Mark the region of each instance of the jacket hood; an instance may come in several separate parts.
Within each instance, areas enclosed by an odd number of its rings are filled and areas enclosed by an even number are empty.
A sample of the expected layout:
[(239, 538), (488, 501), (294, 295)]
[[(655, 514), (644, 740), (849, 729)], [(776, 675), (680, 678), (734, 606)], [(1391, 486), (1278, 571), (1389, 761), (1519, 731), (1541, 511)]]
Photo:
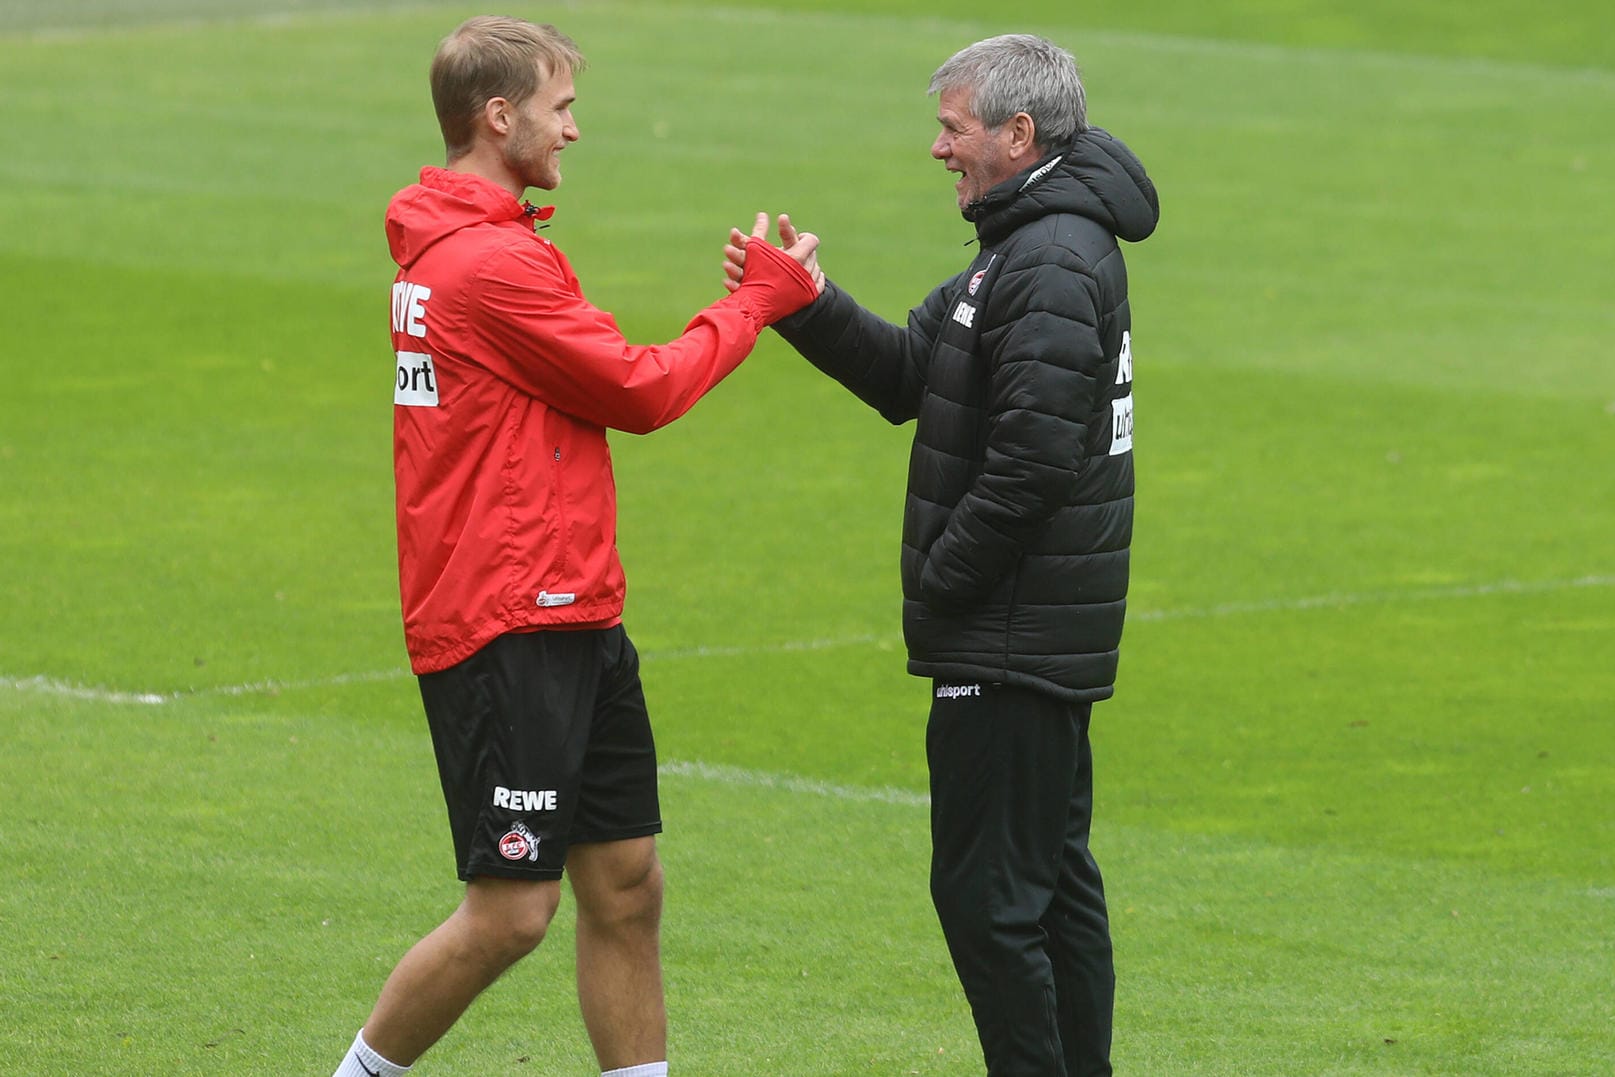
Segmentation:
[(422, 168), (419, 182), (401, 190), (392, 199), (386, 212), (386, 231), (392, 258), (401, 267), (408, 267), (436, 242), (461, 229), (478, 224), (507, 222), (525, 217), (548, 219), (550, 207), (540, 208), (519, 201), (505, 189), (490, 181), (472, 174), (434, 167)]
[(975, 223), (980, 241), (993, 242), (1031, 220), (1054, 213), (1074, 213), (1097, 221), (1123, 240), (1137, 243), (1152, 234), (1159, 220), (1158, 195), (1141, 162), (1126, 145), (1101, 128), (1088, 128), (1063, 149), (1049, 154), (1016, 176), (1000, 184), (961, 211), (965, 219)]

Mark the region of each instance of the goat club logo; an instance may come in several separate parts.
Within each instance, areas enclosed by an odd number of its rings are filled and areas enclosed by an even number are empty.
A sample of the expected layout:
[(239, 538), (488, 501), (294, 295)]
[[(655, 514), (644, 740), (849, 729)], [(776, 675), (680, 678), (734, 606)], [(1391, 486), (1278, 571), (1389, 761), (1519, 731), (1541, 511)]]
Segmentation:
[(526, 826), (518, 821), (498, 842), (498, 851), (503, 858), (512, 861), (528, 860), (536, 861), (538, 857), (540, 839)]

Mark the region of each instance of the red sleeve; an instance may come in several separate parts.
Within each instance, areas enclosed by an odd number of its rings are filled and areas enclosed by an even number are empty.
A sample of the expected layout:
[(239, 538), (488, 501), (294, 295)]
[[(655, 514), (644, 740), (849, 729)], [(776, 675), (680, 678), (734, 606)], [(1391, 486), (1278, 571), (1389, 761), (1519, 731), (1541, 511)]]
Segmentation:
[(477, 357), (492, 373), (552, 407), (597, 425), (643, 434), (672, 422), (739, 365), (755, 344), (761, 326), (739, 308), (722, 300), (698, 314), (677, 339), (662, 345), (632, 345), (625, 340), (612, 315), (586, 301), (561, 253), (549, 243), (524, 243), (498, 250), (477, 273), (470, 298), (476, 333), (486, 349)]

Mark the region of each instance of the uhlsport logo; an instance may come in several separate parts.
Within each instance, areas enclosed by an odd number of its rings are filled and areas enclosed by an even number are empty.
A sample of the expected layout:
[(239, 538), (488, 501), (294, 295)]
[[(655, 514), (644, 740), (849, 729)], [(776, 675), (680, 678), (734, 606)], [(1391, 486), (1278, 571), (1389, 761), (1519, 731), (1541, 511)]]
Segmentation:
[(1053, 159), (1038, 169), (1029, 176), (1020, 189), (1023, 192), (1046, 177), (1063, 159), (1063, 154)]
[(518, 822), (499, 840), (498, 847), (500, 855), (505, 859), (511, 861), (520, 861), (524, 859), (534, 861), (538, 860), (540, 839), (522, 823)]
[(952, 700), (967, 697), (980, 697), (982, 693), (981, 684), (951, 684), (949, 685), (938, 685), (935, 690), (935, 698)]
[(415, 407), (438, 407), (439, 397), (431, 354), (399, 350), (396, 354), (397, 362), (395, 390), (395, 405)]

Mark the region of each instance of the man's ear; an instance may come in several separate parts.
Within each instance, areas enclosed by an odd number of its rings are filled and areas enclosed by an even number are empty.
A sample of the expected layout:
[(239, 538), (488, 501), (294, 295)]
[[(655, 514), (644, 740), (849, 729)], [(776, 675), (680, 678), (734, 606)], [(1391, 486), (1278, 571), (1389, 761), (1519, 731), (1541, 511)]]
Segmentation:
[(508, 100), (502, 97), (492, 97), (483, 105), (482, 120), (490, 134), (501, 137), (509, 134), (513, 120), (514, 108)]
[(1027, 112), (1019, 112), (1008, 121), (1010, 137), (1009, 154), (1012, 160), (1039, 157), (1041, 153), (1037, 143), (1035, 123)]

